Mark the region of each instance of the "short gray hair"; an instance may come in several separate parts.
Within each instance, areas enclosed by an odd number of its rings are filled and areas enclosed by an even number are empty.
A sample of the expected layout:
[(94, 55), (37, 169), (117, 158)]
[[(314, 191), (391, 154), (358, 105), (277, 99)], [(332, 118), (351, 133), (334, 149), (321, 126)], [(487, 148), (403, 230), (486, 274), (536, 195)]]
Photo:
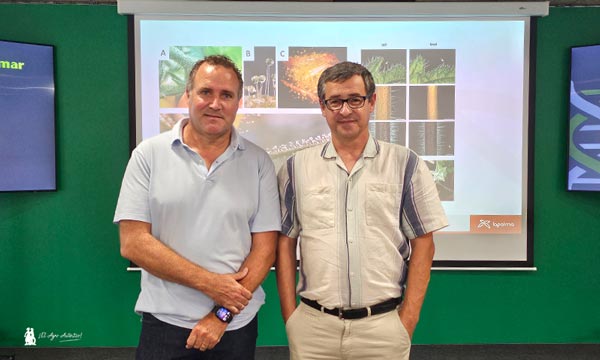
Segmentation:
[(372, 75), (367, 68), (360, 64), (346, 61), (332, 66), (323, 71), (318, 81), (318, 96), (321, 101), (325, 99), (325, 83), (332, 82), (339, 83), (347, 80), (356, 75), (360, 75), (362, 77), (365, 87), (367, 99), (370, 99), (375, 92), (376, 86)]

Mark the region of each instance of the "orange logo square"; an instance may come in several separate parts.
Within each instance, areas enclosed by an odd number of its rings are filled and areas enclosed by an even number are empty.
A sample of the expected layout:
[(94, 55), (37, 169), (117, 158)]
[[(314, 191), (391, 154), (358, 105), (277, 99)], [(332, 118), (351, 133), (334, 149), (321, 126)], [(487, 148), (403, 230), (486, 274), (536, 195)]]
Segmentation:
[(470, 215), (470, 232), (477, 233), (489, 233), (491, 234), (495, 233), (500, 234), (517, 233), (521, 233), (522, 229), (521, 222), (522, 224), (522, 215)]

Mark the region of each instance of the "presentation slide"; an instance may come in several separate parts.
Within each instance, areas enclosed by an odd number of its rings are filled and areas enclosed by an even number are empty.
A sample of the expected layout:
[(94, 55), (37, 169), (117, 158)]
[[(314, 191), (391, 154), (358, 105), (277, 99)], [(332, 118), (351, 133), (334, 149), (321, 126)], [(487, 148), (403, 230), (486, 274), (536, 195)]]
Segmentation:
[(244, 94), (235, 125), (242, 135), (265, 149), (278, 167), (295, 151), (331, 140), (329, 130), (319, 108), (316, 86), (319, 75), (326, 67), (345, 60), (363, 64), (372, 72), (377, 84), (377, 105), (370, 122), (371, 134), (378, 139), (407, 146), (419, 154), (430, 167), (451, 225), (436, 235), (436, 261), (525, 261), (527, 254), (527, 100), (529, 18), (452, 19), (396, 21), (288, 21), (153, 19), (136, 16), (137, 142), (168, 130), (188, 112), (185, 85), (189, 71), (195, 61), (211, 54), (226, 54), (238, 65), (244, 76)]

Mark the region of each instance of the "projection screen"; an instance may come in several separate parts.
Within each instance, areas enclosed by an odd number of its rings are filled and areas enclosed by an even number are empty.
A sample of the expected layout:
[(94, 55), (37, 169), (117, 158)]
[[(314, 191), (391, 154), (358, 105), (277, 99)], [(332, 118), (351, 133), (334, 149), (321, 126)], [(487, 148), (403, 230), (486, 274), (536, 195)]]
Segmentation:
[(243, 136), (264, 148), (271, 156), (277, 168), (296, 150), (326, 142), (330, 139), (329, 131), (319, 109), (315, 84), (322, 69), (344, 60), (361, 63), (371, 70), (377, 83), (377, 105), (370, 122), (370, 131), (377, 139), (407, 146), (417, 152), (429, 164), (451, 225), (435, 234), (436, 253), (433, 266), (443, 269), (533, 269), (531, 209), (529, 128), (532, 124), (530, 76), (531, 40), (536, 17), (548, 14), (548, 3), (373, 3), (174, 1), (119, 1), (119, 13), (134, 15), (132, 30), (135, 77), (135, 144), (169, 129), (188, 112), (184, 89), (190, 67), (197, 60), (211, 54), (226, 54), (238, 65), (244, 76), (243, 103), (234, 124)]

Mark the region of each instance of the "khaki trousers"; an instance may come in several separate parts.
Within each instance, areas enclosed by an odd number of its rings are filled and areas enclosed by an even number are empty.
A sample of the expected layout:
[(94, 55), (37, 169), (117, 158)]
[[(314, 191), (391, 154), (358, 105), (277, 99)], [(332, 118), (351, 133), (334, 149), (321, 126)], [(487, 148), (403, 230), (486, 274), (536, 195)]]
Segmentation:
[(337, 317), (312, 308), (301, 302), (286, 323), (286, 330), (289, 343), (291, 360), (327, 360), (331, 359), (348, 360), (360, 359), (379, 360), (387, 359), (400, 360), (409, 360), (411, 342), (407, 332), (401, 321), (397, 311), (391, 311), (387, 313), (355, 320), (344, 320)]

